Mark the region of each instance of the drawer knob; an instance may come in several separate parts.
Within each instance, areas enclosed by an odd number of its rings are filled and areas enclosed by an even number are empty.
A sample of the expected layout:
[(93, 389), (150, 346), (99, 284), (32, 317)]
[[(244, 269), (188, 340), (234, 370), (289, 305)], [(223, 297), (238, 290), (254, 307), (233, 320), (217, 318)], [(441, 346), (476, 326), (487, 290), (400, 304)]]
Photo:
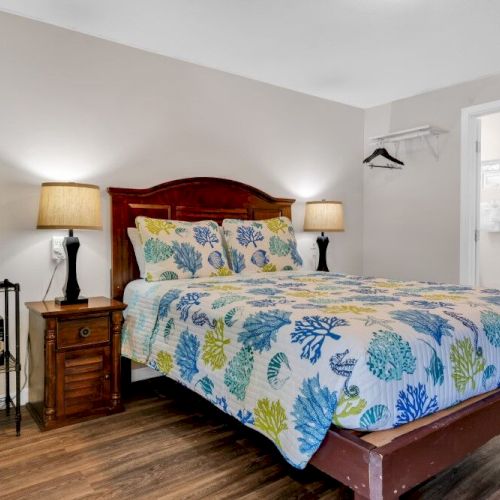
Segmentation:
[(91, 334), (91, 329), (88, 327), (82, 327), (81, 329), (80, 327), (79, 333), (80, 337), (85, 338), (89, 337)]

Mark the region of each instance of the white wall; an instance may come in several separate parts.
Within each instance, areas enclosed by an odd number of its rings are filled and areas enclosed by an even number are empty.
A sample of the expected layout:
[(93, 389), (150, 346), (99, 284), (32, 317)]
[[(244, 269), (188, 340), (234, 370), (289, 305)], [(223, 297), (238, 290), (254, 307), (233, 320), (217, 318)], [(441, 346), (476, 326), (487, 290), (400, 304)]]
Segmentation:
[[(328, 198), (344, 200), (346, 212), (346, 232), (336, 235), (330, 249), (329, 261), (331, 268), (350, 273), (360, 273), (362, 269), (362, 196), (363, 110), (342, 105), (134, 49), (11, 15), (0, 14), (0, 62), (1, 68), (0, 89), (0, 276), (22, 283), (22, 301), (40, 300), (51, 274), (50, 239), (55, 232), (35, 229), (40, 182), (54, 180), (68, 180), (95, 183), (103, 188), (105, 230), (78, 232), (81, 243), (78, 264), (81, 291), (89, 296), (109, 293), (110, 247), (108, 200), (104, 190), (107, 186), (146, 187), (172, 179), (200, 175), (227, 177), (251, 184), (273, 195), (298, 198), (293, 213), (295, 228), (302, 230), (304, 200)], [(312, 267), (310, 250), (316, 235), (299, 233), (300, 247), (308, 266)], [(49, 298), (60, 293), (64, 274), (61, 268)], [(25, 313), (22, 319), (24, 343), (27, 326)]]
[(461, 108), (500, 99), (500, 75), (435, 91), (366, 110), (365, 119), (365, 154), (371, 153), (374, 146), (369, 144), (369, 137), (426, 124), (442, 127), (450, 132), (440, 138), (440, 157), (437, 161), (423, 142), (415, 141), (400, 149), (400, 156), (406, 164), (403, 170), (364, 169), (364, 274), (401, 279), (429, 280), (458, 283), (459, 279), (460, 191), (460, 130)]
[[(500, 288), (500, 232), (494, 232), (481, 230), (479, 245), (479, 286), (487, 288)], [(500, 113), (494, 113), (481, 118), (481, 161), (500, 160)], [(481, 203), (493, 203), (500, 204), (500, 187), (495, 187), (485, 188), (481, 187), (480, 198)]]

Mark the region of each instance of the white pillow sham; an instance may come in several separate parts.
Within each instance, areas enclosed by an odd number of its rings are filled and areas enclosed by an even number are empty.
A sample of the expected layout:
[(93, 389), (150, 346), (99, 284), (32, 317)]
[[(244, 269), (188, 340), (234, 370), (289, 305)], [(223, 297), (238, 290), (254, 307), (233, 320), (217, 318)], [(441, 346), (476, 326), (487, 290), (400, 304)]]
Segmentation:
[(138, 229), (134, 227), (128, 227), (127, 232), (128, 236), (132, 244), (136, 260), (139, 270), (141, 279), (145, 277), (145, 259), (143, 247)]

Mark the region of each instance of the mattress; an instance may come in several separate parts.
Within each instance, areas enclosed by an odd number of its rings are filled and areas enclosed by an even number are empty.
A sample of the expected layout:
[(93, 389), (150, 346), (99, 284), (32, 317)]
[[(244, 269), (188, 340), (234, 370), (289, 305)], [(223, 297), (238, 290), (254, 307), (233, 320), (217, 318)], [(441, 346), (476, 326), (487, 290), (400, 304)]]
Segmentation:
[(131, 282), (125, 290), (124, 301), (127, 305), (122, 337), (122, 354), (161, 372), (203, 396), (224, 411), (270, 438), (293, 467), (303, 468), (320, 445), (332, 423), (339, 427), (369, 431), (393, 428), (451, 406), (499, 386), (500, 354), (500, 291), (424, 282), (403, 282), (327, 273), (295, 271), (253, 275), (168, 281), (150, 283), (140, 280)]

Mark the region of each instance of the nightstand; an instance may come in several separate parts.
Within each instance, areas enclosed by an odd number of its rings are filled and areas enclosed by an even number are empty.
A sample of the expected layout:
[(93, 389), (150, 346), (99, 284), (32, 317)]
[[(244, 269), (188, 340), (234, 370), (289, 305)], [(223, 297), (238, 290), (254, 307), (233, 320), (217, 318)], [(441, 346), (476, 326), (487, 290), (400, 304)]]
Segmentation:
[(27, 408), (42, 430), (46, 430), (107, 414), (123, 411), (120, 390), (120, 369), (122, 312), (126, 305), (118, 301), (102, 297), (89, 298), (88, 304), (82, 304), (59, 306), (54, 301), (26, 303), (29, 313), (30, 360), (29, 387), (29, 402)]

